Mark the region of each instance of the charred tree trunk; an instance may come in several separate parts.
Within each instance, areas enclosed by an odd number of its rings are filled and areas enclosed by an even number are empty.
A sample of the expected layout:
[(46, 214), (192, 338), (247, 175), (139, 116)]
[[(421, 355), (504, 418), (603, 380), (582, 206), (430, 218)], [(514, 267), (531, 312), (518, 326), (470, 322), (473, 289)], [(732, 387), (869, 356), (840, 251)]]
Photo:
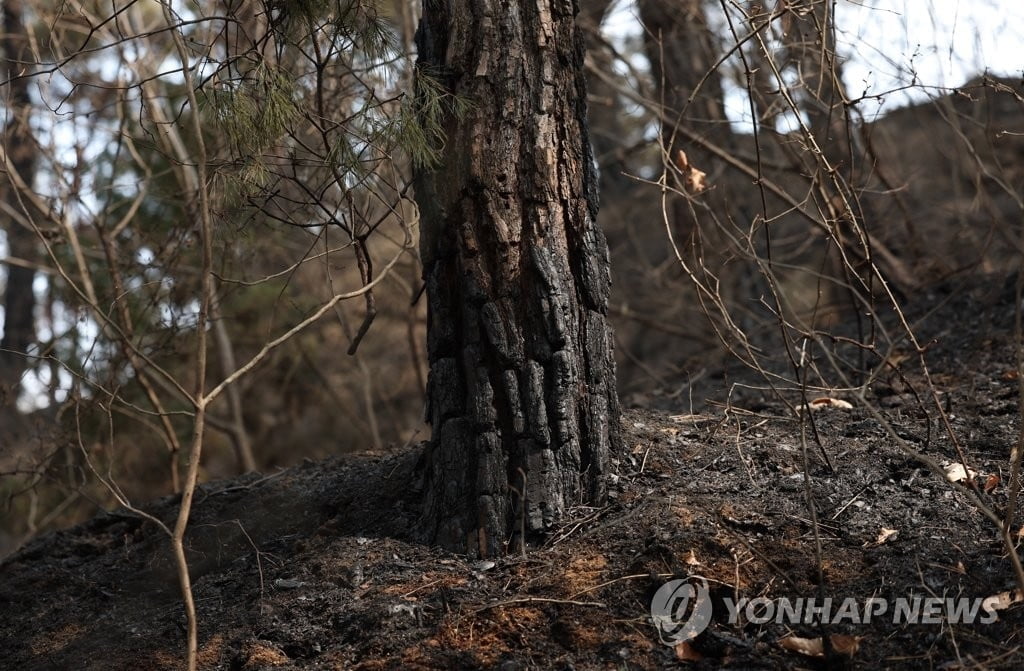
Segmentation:
[(420, 77), (433, 76), (450, 93), (470, 101), (468, 113), (445, 119), (446, 144), (440, 164), (417, 174), (417, 198), (421, 211), (421, 251), (429, 304), (428, 337), (429, 375), (427, 413), (433, 434), (424, 465), (426, 488), (424, 530), (440, 545), (473, 555), (494, 556), (544, 534), (575, 505), (600, 501), (605, 495), (609, 454), (620, 442), (611, 331), (606, 318), (610, 280), (607, 244), (597, 224), (597, 179), (588, 138), (583, 70), (584, 46), (573, 19), (573, 3), (562, 0), (483, 2), (475, 0), (427, 0), (417, 39)]
[[(28, 185), (32, 184), (35, 165), (35, 154), (29, 122), (31, 105), (27, 78), (21, 75), (29, 62), (28, 39), (22, 17), (22, 1), (8, 0), (3, 3), (3, 35), (0, 41), (6, 66), (2, 72), (8, 84), (0, 90), (6, 106), (2, 139), (4, 152), (15, 172)], [(8, 263), (6, 286), (4, 292), (4, 328), (0, 346), (0, 407), (6, 401), (12, 404), (16, 398), (20, 379), (27, 365), (26, 351), (36, 341), (33, 313), (35, 302), (33, 287), (35, 272), (30, 265)], [(37, 244), (35, 233), (10, 216), (4, 222), (8, 256), (25, 264), (36, 262)], [(1, 165), (0, 195), (12, 211), (22, 211), (15, 178)]]

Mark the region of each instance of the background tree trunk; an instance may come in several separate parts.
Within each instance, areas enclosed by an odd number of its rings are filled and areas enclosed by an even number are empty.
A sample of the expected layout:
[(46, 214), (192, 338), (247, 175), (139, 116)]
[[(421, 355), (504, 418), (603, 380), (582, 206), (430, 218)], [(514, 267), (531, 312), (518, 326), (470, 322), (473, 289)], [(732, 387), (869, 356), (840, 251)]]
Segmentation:
[[(35, 303), (33, 288), (35, 273), (30, 264), (36, 262), (37, 244), (35, 233), (9, 215), (3, 218), (7, 245), (7, 256), (20, 261), (25, 265), (8, 263), (4, 300), (4, 322), (3, 337), (0, 341), (0, 408), (7, 403), (13, 404), (17, 397), (20, 379), (27, 366), (25, 352), (36, 341), (33, 314)], [(22, 17), (22, 3), (18, 0), (7, 0), (3, 5), (3, 34), (0, 43), (6, 64), (2, 73), (8, 84), (2, 90), (5, 106), (3, 134), (3, 148), (10, 165), (28, 185), (32, 185), (35, 165), (35, 154), (29, 122), (31, 104), (27, 78), (19, 76), (31, 59), (28, 54), (28, 40)], [(0, 183), (0, 194), (11, 211), (20, 212), (22, 208), (13, 176), (0, 164), (3, 179)]]
[[(718, 71), (712, 71), (720, 53), (706, 15), (705, 0), (640, 0), (637, 5), (644, 30), (644, 44), (651, 67), (651, 74), (670, 117), (676, 119), (674, 124), (685, 125), (699, 131), (713, 141), (720, 142), (731, 135), (731, 129), (725, 115), (721, 77)], [(667, 143), (673, 139), (673, 128), (667, 127), (664, 131)], [(701, 88), (691, 100), (698, 83)], [(676, 138), (675, 145), (683, 145), (681, 139)]]
[[(625, 174), (630, 172), (627, 166), (626, 156), (628, 149), (626, 144), (630, 135), (627, 116), (621, 103), (619, 93), (607, 80), (594, 76), (587, 76), (589, 130), (590, 139), (600, 171), (600, 192), (605, 201), (619, 197), (637, 183)], [(613, 72), (614, 56), (601, 34), (601, 25), (612, 4), (611, 0), (588, 0), (581, 8), (576, 22), (583, 34), (587, 56), (594, 67), (609, 73)]]
[[(720, 72), (713, 69), (721, 53), (709, 24), (704, 0), (640, 0), (637, 5), (644, 30), (644, 44), (664, 116), (662, 127), (663, 145), (666, 157), (672, 164), (678, 160), (678, 150), (684, 150), (691, 165), (708, 174), (710, 183), (715, 184), (725, 167), (719, 158), (699, 145), (686, 141), (679, 129), (684, 127), (723, 148), (733, 149), (732, 131), (724, 110), (724, 96)], [(680, 239), (686, 240), (694, 234), (698, 224), (693, 215), (691, 206), (682, 199), (674, 197), (671, 201), (671, 215)], [(716, 199), (710, 194), (705, 198), (712, 202)]]
[(470, 0), (444, 2), (426, 2), (418, 36), (419, 74), (438, 78), (447, 91), (471, 102), (467, 114), (445, 118), (446, 143), (440, 164), (417, 175), (417, 197), (421, 210), (421, 250), (429, 303), (428, 338), (429, 375), (427, 413), (433, 434), (426, 461), (425, 529), (437, 543), (454, 550), (487, 556), (502, 554), (522, 531), (524, 542), (550, 529), (571, 507), (603, 499), (610, 451), (620, 443), (611, 331), (606, 318), (610, 280), (607, 244), (597, 225), (597, 182), (587, 129), (582, 41), (569, 3), (560, 1), (483, 3)]

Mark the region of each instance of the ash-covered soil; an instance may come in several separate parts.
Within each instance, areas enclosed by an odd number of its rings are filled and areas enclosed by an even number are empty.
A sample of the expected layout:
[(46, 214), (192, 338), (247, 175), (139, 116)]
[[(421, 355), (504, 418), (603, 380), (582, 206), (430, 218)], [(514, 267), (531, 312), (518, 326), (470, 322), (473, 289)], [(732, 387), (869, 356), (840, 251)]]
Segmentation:
[[(520, 669), (797, 668), (1024, 669), (1024, 605), (1013, 605), (1014, 574), (998, 530), (971, 498), (1002, 515), (1007, 504), (1010, 454), (1020, 429), (1012, 289), (1001, 280), (922, 296), (911, 318), (927, 351), (936, 397), (927, 390), (922, 370), (906, 347), (880, 353), (893, 365), (871, 382), (867, 399), (880, 418), (850, 394), (834, 393), (855, 407), (817, 410), (803, 426), (781, 401), (761, 392), (710, 390), (709, 395), (730, 401), (667, 413), (634, 408), (626, 414), (627, 452), (617, 456), (612, 497), (602, 508), (578, 508), (544, 547), (491, 562), (471, 561), (416, 543), (417, 493), (410, 484), (419, 453), (350, 457), (206, 485), (198, 499), (188, 540), (200, 620), (202, 669)], [(5, 669), (164, 670), (184, 668), (185, 622), (167, 542), (155, 524), (117, 510), (69, 530), (41, 537), (0, 565), (0, 667)], [(729, 619), (728, 599), (778, 599), (888, 600), (890, 610), (866, 623), (849, 617), (829, 626)], [(708, 583), (714, 619), (703, 633), (684, 645), (665, 645), (650, 615), (651, 598), (666, 580), (698, 574)], [(1003, 594), (995, 622), (956, 622), (942, 609), (893, 622), (897, 598), (982, 599)], [(938, 415), (937, 397), (975, 474), (973, 494), (958, 489), (905, 451), (908, 446), (942, 465), (959, 459)], [(827, 657), (808, 655), (797, 638), (818, 639), (825, 634), (834, 645)], [(159, 519), (172, 520), (177, 502), (172, 497), (144, 507)]]

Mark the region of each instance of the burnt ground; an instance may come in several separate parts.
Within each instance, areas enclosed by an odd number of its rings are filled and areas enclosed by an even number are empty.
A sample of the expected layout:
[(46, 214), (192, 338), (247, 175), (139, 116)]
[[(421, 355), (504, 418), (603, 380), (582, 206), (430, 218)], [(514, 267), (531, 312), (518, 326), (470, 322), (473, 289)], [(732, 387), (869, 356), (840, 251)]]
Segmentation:
[[(856, 640), (852, 654), (819, 658), (786, 649), (792, 635), (815, 639), (823, 630), (811, 625), (727, 620), (724, 597), (855, 597), (989, 597), (1014, 588), (1013, 573), (994, 526), (963, 493), (904, 452), (861, 402), (849, 410), (826, 409), (813, 413), (821, 448), (810, 442), (807, 481), (819, 521), (820, 561), (807, 500), (799, 424), (781, 402), (749, 389), (687, 417), (637, 408), (626, 413), (627, 454), (618, 455), (611, 501), (601, 508), (579, 508), (544, 547), (493, 564), (473, 562), (408, 540), (416, 535), (416, 492), (409, 485), (418, 453), (348, 457), (202, 486), (189, 537), (204, 669), (503, 669), (801, 668), (1014, 669), (1024, 667), (1024, 605), (999, 610), (997, 622), (969, 624), (935, 616), (930, 624), (879, 617), (860, 625), (847, 619), (826, 629), (840, 647)], [(0, 667), (12, 669), (182, 669), (186, 626), (166, 541), (153, 523), (116, 510), (77, 527), (41, 537), (0, 564)], [(1006, 504), (1009, 455), (1019, 429), (1012, 290), (1001, 280), (921, 296), (914, 318), (922, 340), (934, 342), (927, 353), (940, 399), (970, 462), (982, 501), (1000, 511)], [(872, 384), (869, 399), (907, 444), (939, 462), (957, 458), (932, 405), (919, 406), (912, 392), (926, 395), (921, 372), (911, 357)], [(668, 578), (701, 575), (710, 585), (715, 618), (705, 632), (687, 645), (664, 645), (648, 614), (651, 597)], [(174, 498), (146, 505), (149, 513), (169, 521), (176, 511)], [(879, 542), (882, 528), (898, 532)]]

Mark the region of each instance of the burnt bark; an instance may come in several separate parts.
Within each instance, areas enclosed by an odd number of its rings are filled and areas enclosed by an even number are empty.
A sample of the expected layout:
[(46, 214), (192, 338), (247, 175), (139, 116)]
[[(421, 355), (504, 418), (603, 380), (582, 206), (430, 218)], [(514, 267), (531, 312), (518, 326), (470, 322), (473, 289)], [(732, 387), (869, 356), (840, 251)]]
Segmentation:
[[(27, 365), (26, 352), (36, 339), (33, 314), (35, 303), (33, 288), (35, 273), (30, 264), (36, 261), (38, 243), (34, 232), (11, 217), (4, 217), (3, 222), (9, 257), (23, 263), (8, 263), (4, 302), (4, 323), (3, 336), (0, 340), (0, 406), (6, 401), (12, 403), (16, 397), (20, 379)], [(1, 90), (6, 107), (2, 143), (9, 164), (25, 183), (31, 185), (35, 167), (35, 152), (29, 122), (31, 103), (27, 80), (23, 71), (29, 61), (28, 40), (22, 16), (22, 1), (7, 0), (3, 4), (3, 33), (0, 44), (5, 62), (3, 76), (7, 83)], [(22, 211), (14, 177), (0, 164), (0, 195), (12, 211)]]
[(608, 248), (597, 222), (597, 179), (587, 131), (583, 41), (574, 22), (575, 4), (564, 0), (516, 1), (426, 0), (418, 36), (418, 77), (433, 76), (452, 94), (470, 102), (468, 113), (445, 118), (446, 143), (441, 163), (417, 174), (416, 196), (421, 212), (421, 252), (429, 305), (427, 418), (433, 429), (424, 465), (425, 487), (424, 531), (437, 544), (472, 555), (495, 556), (544, 535), (574, 506), (603, 500), (610, 454), (620, 443), (611, 330), (606, 317), (610, 284)]

